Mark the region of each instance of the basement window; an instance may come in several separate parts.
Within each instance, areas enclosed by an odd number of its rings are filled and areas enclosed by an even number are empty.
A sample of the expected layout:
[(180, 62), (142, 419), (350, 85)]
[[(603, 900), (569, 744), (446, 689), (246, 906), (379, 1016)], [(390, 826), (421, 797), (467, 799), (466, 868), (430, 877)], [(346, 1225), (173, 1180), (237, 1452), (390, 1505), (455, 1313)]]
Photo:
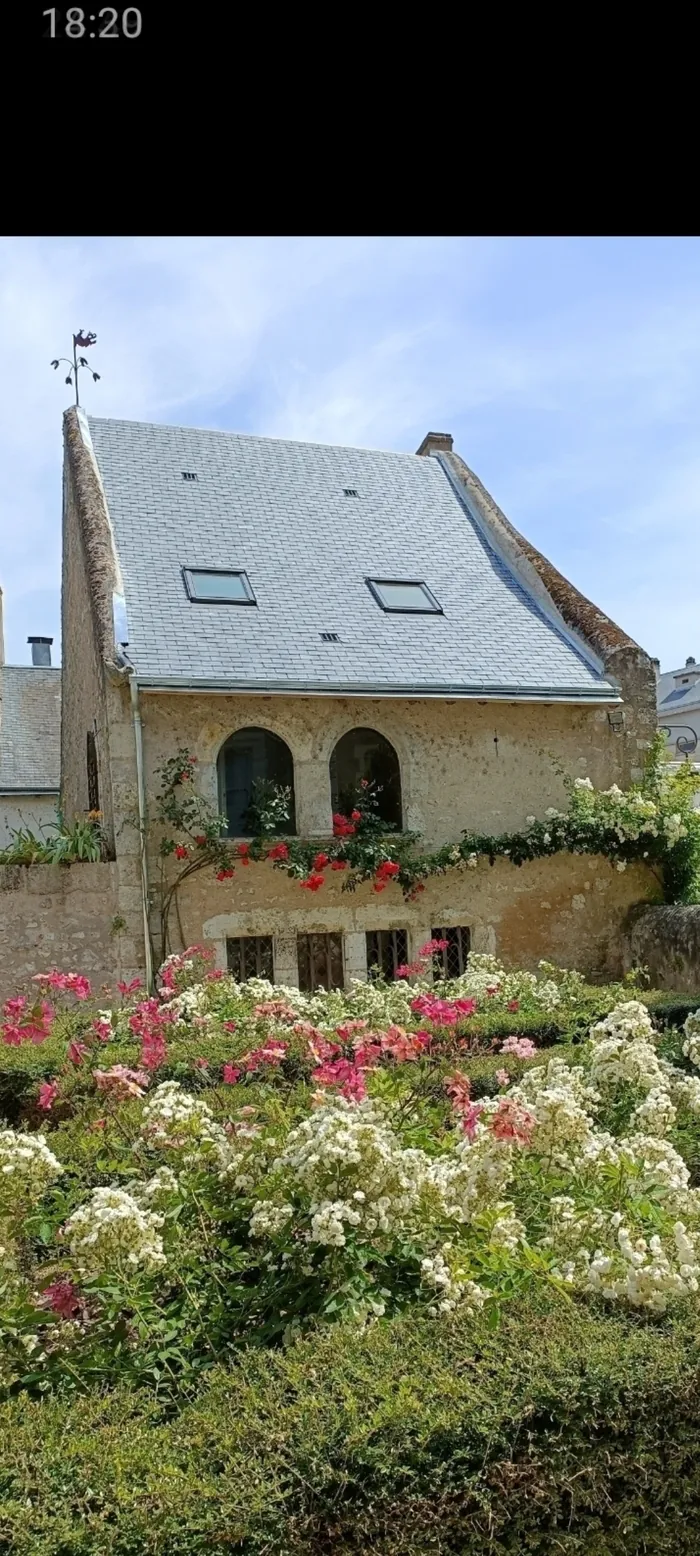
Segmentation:
[(244, 982), (251, 978), (260, 978), (274, 982), (273, 942), (271, 937), (261, 936), (240, 936), (226, 939), (227, 968), (237, 981)]
[(431, 932), (433, 940), (448, 941), (445, 949), (434, 956), (434, 973), (450, 979), (460, 977), (466, 970), (471, 940), (469, 927), (464, 926), (453, 927), (433, 927)]
[(404, 613), (442, 614), (442, 608), (424, 581), (408, 580), (397, 580), (366, 578), (367, 585), (378, 604), (385, 612)]
[(330, 990), (343, 988), (344, 980), (342, 936), (338, 933), (312, 933), (297, 935), (299, 989), (312, 995), (319, 988)]
[(368, 974), (370, 980), (381, 978), (391, 983), (395, 978), (397, 968), (406, 964), (408, 960), (407, 930), (402, 929), (372, 931), (366, 932), (366, 947)]
[(244, 605), (256, 605), (256, 600), (246, 572), (212, 568), (182, 568), (182, 574), (189, 601), (200, 603), (232, 603)]

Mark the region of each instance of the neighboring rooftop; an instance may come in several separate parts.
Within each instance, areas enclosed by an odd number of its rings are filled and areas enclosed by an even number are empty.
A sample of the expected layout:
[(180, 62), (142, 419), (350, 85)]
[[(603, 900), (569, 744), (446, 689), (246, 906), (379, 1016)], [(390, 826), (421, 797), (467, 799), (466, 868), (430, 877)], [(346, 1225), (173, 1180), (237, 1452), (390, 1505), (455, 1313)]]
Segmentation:
[(673, 709), (674, 715), (683, 709), (693, 709), (700, 708), (700, 666), (693, 656), (689, 656), (682, 668), (659, 675), (657, 682), (657, 705), (660, 717), (665, 710)]
[[(429, 457), (295, 442), (229, 433), (82, 417), (83, 435), (89, 430), (108, 506), (123, 583), (129, 654), (141, 684), (312, 692), (409, 695), (534, 697), (609, 702), (618, 696), (600, 661), (510, 566), (448, 467), (439, 443)], [(221, 580), (225, 603), (205, 571), (221, 569), (240, 577)], [(382, 583), (414, 585), (413, 593), (381, 588)]]
[(0, 669), (0, 795), (58, 793), (60, 786), (61, 669), (33, 666), (4, 666)]

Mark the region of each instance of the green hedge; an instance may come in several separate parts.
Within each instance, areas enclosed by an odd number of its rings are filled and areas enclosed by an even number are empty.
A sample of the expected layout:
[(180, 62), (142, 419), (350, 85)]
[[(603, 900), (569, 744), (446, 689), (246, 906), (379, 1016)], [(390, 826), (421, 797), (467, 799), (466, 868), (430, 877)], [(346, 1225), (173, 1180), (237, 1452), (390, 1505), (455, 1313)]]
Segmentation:
[(500, 1329), (490, 1332), (481, 1321), (381, 1323), (368, 1333), (341, 1327), (277, 1353), (248, 1352), (232, 1370), (212, 1372), (201, 1395), (172, 1420), (163, 1419), (152, 1396), (125, 1393), (35, 1402), (25, 1396), (0, 1406), (0, 1551), (10, 1556), (192, 1556), (231, 1551), (247, 1556), (361, 1556), (524, 1556), (697, 1556), (700, 1501), (700, 1330), (689, 1316), (672, 1323), (640, 1322), (567, 1305), (544, 1311), (517, 1305), (504, 1316)]

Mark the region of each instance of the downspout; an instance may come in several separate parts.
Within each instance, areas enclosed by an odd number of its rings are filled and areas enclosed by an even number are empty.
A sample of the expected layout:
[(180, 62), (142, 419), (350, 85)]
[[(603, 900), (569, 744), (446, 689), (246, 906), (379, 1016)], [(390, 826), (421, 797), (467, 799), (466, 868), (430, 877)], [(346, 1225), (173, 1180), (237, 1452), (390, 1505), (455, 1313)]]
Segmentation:
[(130, 677), (130, 687), (136, 758), (137, 782), (138, 821), (140, 844), (140, 865), (145, 965), (147, 993), (151, 994), (153, 987), (153, 966), (151, 946), (149, 918), (149, 893), (148, 882), (145, 791), (143, 752), (143, 733), (136, 673), (132, 670)]

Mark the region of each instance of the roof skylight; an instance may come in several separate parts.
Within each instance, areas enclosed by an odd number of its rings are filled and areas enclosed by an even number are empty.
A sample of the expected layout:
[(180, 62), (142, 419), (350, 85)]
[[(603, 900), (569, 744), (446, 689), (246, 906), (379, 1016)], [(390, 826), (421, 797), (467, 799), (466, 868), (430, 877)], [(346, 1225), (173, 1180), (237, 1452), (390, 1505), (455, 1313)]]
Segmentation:
[(443, 614), (441, 606), (424, 581), (408, 580), (366, 578), (366, 582), (375, 599), (382, 609), (387, 612), (404, 613)]
[(189, 600), (198, 603), (232, 603), (246, 605), (253, 605), (257, 603), (246, 572), (213, 568), (185, 568), (181, 570)]

